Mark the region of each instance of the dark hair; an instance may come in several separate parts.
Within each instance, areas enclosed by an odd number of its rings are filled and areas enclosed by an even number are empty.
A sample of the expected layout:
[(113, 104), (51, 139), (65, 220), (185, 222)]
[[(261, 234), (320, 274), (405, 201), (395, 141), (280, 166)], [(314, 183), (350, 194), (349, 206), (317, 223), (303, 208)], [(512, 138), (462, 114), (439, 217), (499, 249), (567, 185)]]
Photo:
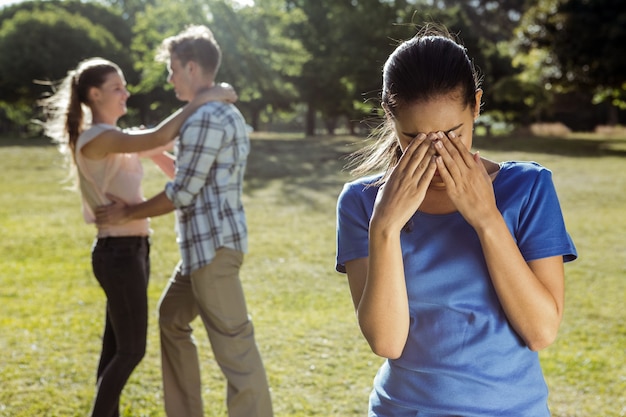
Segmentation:
[(88, 103), (89, 90), (94, 87), (99, 88), (105, 82), (108, 75), (116, 72), (122, 74), (121, 69), (114, 63), (102, 58), (94, 57), (80, 62), (75, 70), (71, 70), (57, 88), (53, 95), (42, 101), (46, 118), (44, 126), (44, 132), (62, 146), (62, 151), (66, 152), (65, 145), (69, 146), (69, 151), (74, 152), (77, 139), (84, 129)]
[(161, 61), (166, 61), (173, 55), (180, 60), (183, 65), (190, 61), (198, 63), (203, 69), (205, 73), (211, 73), (214, 77), (217, 73), (221, 63), (221, 50), (211, 31), (208, 27), (200, 25), (193, 25), (188, 27), (182, 32), (177, 35), (166, 38), (162, 43), (157, 53), (157, 59)]
[(385, 168), (386, 172), (381, 181), (385, 180), (391, 169), (397, 162), (402, 153), (391, 119), (402, 106), (423, 102), (445, 95), (456, 93), (465, 105), (476, 107), (476, 92), (479, 88), (480, 80), (472, 62), (468, 57), (466, 49), (457, 42), (444, 27), (429, 26), (418, 33), (415, 37), (400, 44), (388, 58), (383, 68), (382, 104), (387, 116), (386, 121), (372, 134), (377, 138), (375, 143), (356, 153), (351, 165), (356, 167), (351, 171), (355, 174), (362, 174)]
[(464, 104), (474, 107), (476, 103), (476, 91), (479, 85), (479, 78), (465, 48), (453, 40), (449, 34), (444, 35), (433, 35), (419, 36), (403, 43), (392, 53), (385, 63), (383, 71), (383, 82), (382, 101), (384, 106), (393, 113), (395, 109), (405, 104), (425, 101), (451, 93), (458, 92)]

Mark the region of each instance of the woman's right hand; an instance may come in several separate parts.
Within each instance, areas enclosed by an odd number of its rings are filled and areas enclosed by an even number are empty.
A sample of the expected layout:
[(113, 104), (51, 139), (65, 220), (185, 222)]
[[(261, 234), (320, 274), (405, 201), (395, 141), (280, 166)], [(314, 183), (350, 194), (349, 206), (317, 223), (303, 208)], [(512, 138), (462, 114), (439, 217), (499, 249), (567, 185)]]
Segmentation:
[(409, 308), (401, 245), (400, 232), (422, 203), (436, 170), (435, 153), (432, 135), (419, 134), (406, 146), (402, 155), (385, 182), (378, 191), (369, 228), (369, 255), (346, 266), (354, 303), (357, 308), (357, 317), (363, 334), (375, 354), (385, 358), (395, 359), (401, 356), (408, 337), (410, 323)]
[(373, 215), (370, 224), (370, 228), (380, 228), (393, 232), (399, 232), (418, 209), (424, 199), (427, 190), (432, 180), (436, 170), (435, 158), (436, 154), (433, 144), (434, 134), (419, 134), (405, 149), (397, 164), (392, 171), (384, 185), (380, 188), (375, 202)]
[(238, 96), (235, 90), (230, 84), (226, 83), (220, 83), (216, 84), (210, 88), (201, 90), (195, 95), (194, 101), (198, 104), (203, 104), (212, 101), (221, 101), (229, 103), (234, 103), (238, 100)]

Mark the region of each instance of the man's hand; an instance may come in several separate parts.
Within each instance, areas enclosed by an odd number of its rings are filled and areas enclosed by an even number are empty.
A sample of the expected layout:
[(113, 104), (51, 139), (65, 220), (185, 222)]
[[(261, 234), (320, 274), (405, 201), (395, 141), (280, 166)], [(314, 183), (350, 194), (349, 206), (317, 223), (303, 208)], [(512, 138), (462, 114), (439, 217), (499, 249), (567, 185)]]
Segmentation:
[(110, 204), (97, 207), (95, 214), (96, 216), (96, 223), (98, 226), (107, 225), (118, 225), (126, 223), (130, 220), (128, 213), (128, 204), (124, 201), (113, 195), (107, 194), (107, 197), (113, 202)]

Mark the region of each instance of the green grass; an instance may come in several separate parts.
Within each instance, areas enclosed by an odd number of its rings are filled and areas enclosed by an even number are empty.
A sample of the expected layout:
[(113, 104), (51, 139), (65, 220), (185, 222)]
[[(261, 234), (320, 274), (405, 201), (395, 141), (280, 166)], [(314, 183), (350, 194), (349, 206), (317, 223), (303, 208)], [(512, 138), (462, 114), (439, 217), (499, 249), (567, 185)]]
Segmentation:
[[(361, 139), (350, 137), (303, 138), (295, 135), (255, 134), (250, 158), (245, 195), (250, 231), (250, 249), (242, 273), (249, 309), (255, 323), (257, 339), (269, 376), (276, 416), (364, 416), (373, 377), (382, 360), (371, 353), (358, 330), (345, 277), (334, 271), (336, 198), (348, 176), (343, 170), (343, 157)], [(63, 189), (66, 172), (57, 150), (38, 141), (0, 141), (3, 170), (0, 197), (0, 417), (86, 416), (92, 402), (104, 311), (104, 297), (91, 272), (90, 253), (94, 230), (82, 222), (77, 194)], [(603, 138), (579, 135), (566, 139), (532, 138), (478, 139), (475, 145), (485, 157), (497, 160), (515, 159), (534, 160), (552, 169), (569, 230), (578, 248), (580, 259), (566, 266), (567, 292), (565, 316), (557, 342), (540, 354), (551, 394), (549, 403), (555, 417), (626, 416), (626, 314), (623, 306), (626, 299), (626, 215), (626, 138)], [(127, 384), (122, 400), (125, 416), (163, 416), (156, 311), (156, 303), (178, 258), (172, 215), (153, 219), (152, 275), (149, 288), (150, 310), (148, 353)], [(195, 323), (203, 364), (205, 415), (225, 417), (224, 385), (200, 321)], [(149, 197), (160, 190), (166, 178), (146, 162), (145, 194)]]

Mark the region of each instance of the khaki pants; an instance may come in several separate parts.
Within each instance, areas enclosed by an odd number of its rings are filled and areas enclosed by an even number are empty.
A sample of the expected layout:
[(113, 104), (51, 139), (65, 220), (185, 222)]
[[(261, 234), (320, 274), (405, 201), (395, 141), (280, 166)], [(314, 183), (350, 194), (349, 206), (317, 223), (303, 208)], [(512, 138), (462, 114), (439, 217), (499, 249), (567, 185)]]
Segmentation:
[(248, 316), (244, 295), (239, 276), (240, 267), (243, 261), (243, 253), (227, 248), (219, 248), (212, 263), (194, 272), (189, 276), (180, 275), (178, 267), (159, 301), (159, 317), (165, 410), (168, 417), (203, 417), (199, 360), (190, 322), (200, 315), (207, 332), (215, 358), (227, 380), (227, 404), (230, 417), (269, 417), (273, 415), (267, 378), (261, 358), (255, 342), (253, 325)]

